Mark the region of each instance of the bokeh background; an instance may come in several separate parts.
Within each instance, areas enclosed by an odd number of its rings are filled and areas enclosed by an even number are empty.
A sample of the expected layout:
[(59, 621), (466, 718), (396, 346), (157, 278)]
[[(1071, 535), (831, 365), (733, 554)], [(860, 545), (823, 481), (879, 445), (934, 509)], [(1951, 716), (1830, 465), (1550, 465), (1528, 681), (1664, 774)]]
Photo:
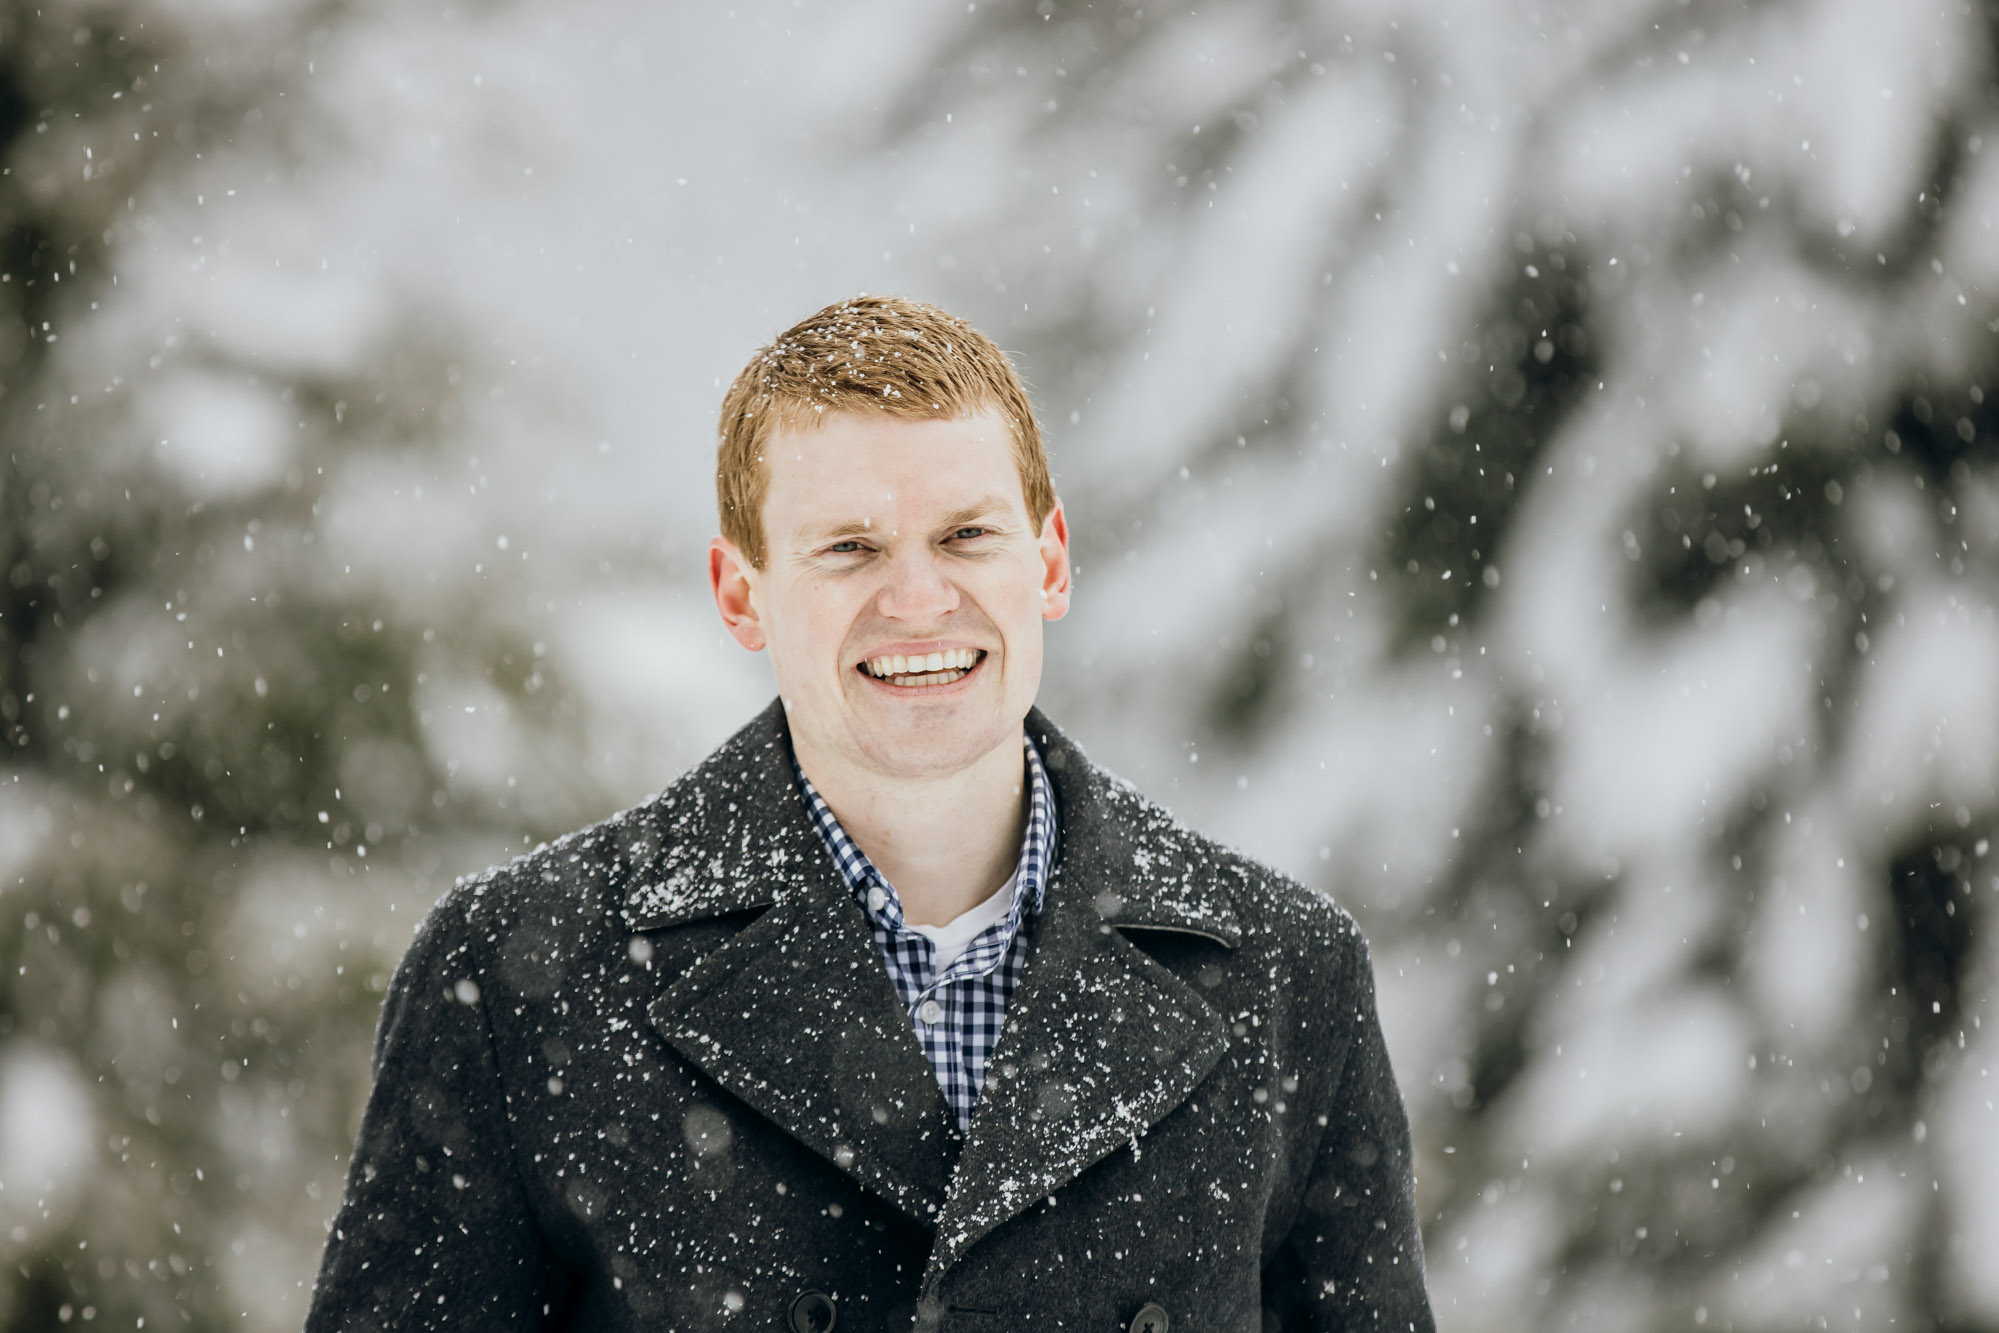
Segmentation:
[(1043, 414), (1080, 552), (1076, 610), (1052, 631), (1044, 705), (1104, 761), (1196, 823), (1337, 897), (1373, 939), (1392, 1054), (1413, 1115), (1432, 1290), (1443, 1329), (1999, 1329), (1999, 622), (1999, 115), (1994, 8), (1950, 0), (1296, 0), (644, 5), (603, 0), (0, 0), (0, 1243), (0, 1328), (286, 1329), (300, 1322), (368, 1082), (368, 1046), (387, 977), (420, 916), (453, 879), (648, 795), (744, 721), (773, 691), (765, 665), (724, 641), (702, 584), (719, 391), (756, 345), (811, 309), (861, 289), (940, 301), (1015, 351)]

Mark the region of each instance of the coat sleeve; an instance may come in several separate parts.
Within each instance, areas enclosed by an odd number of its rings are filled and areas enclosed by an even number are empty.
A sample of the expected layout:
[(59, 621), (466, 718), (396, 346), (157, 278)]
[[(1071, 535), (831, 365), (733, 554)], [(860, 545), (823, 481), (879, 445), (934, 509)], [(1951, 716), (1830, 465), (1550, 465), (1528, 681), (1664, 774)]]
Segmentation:
[(306, 1325), (307, 1333), (347, 1333), (541, 1326), (559, 1309), (555, 1269), (517, 1172), (504, 1094), (466, 922), (449, 897), (430, 913), (394, 975), (375, 1038), (373, 1088), (365, 1110), (342, 1201), (330, 1231)]
[(1378, 1021), (1372, 965), (1367, 945), (1357, 928), (1348, 926), (1336, 1014), (1349, 1031), (1348, 1049), (1292, 1225), (1265, 1271), (1265, 1304), (1285, 1330), (1433, 1333), (1434, 1323), (1426, 1292), (1422, 1240), (1415, 1212), (1409, 1126)]

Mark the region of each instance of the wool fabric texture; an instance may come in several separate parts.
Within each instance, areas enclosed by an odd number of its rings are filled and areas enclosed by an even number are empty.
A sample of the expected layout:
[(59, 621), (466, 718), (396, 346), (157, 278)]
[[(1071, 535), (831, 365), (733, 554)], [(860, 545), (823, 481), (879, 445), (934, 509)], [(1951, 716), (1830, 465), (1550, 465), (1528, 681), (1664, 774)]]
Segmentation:
[(1036, 709), (1025, 720), (1045, 765), (1063, 830), (1028, 965), (1012, 998), (968, 1131), (960, 1133), (857, 905), (797, 797), (786, 717), (777, 702), (656, 799), (457, 885), (426, 916), (391, 983), (375, 1041), (374, 1081), (308, 1315), (308, 1333), (515, 1329), (586, 1330), (837, 1327), (839, 1333), (1122, 1329), (1164, 1316), (1174, 1330), (1432, 1331), (1412, 1189), (1408, 1128), (1377, 1018), (1368, 948), (1350, 917), (1329, 899), (1195, 833), (1091, 761)]

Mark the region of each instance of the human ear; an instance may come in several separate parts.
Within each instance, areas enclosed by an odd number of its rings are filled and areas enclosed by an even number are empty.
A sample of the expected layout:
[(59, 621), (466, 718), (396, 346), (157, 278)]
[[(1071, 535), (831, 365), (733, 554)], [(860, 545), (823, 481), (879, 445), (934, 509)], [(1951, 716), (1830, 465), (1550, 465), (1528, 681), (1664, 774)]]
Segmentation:
[(760, 651), (766, 644), (757, 581), (759, 573), (735, 544), (725, 537), (717, 536), (711, 541), (708, 554), (708, 568), (712, 592), (720, 615), (730, 634), (747, 650)]
[(1037, 545), (1042, 567), (1041, 594), (1043, 619), (1052, 621), (1062, 618), (1068, 610), (1071, 593), (1071, 567), (1066, 519), (1059, 499), (1045, 518)]

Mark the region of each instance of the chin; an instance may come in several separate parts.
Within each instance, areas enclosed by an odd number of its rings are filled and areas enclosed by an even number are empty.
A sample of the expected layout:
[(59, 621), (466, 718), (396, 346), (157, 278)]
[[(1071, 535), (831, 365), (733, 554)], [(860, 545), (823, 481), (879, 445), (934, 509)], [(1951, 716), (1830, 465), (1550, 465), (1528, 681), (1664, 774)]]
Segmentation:
[(857, 747), (876, 770), (900, 778), (916, 778), (958, 772), (984, 757), (1021, 726), (1019, 717), (1008, 721), (991, 712), (979, 717), (911, 717), (899, 719), (854, 719), (852, 733)]

